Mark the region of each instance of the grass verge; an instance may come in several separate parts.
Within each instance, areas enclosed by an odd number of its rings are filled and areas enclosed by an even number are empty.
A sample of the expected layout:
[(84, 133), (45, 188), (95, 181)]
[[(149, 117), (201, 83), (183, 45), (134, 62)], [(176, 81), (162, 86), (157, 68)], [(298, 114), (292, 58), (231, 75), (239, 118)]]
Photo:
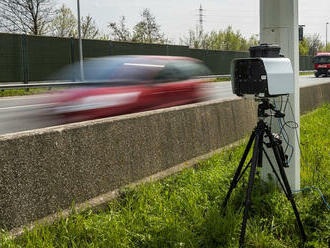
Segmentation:
[(229, 77), (225, 77), (221, 78), (216, 78), (211, 81), (213, 82), (222, 82), (231, 81), (231, 78)]
[(300, 77), (301, 76), (308, 75), (314, 75), (314, 72), (299, 72)]
[[(18, 96), (31, 95), (45, 93), (49, 92), (50, 90), (46, 88), (33, 88), (28, 90), (24, 89), (16, 89), (4, 90), (0, 90), (0, 97)], [(0, 86), (1, 88), (1, 84)]]
[[(129, 188), (124, 189), (121, 197), (109, 203), (108, 208), (103, 211), (86, 211), (82, 213), (72, 212), (70, 217), (61, 219), (52, 225), (40, 226), (29, 232), (25, 232), (19, 239), (11, 240), (3, 232), (0, 239), (0, 247), (123, 247), (238, 247), (238, 243), (241, 219), (242, 215), (241, 211), (245, 193), (245, 187), (239, 186), (233, 193), (226, 216), (222, 215), (221, 205), (233, 174), (246, 144), (243, 144), (233, 149), (222, 152), (199, 164), (194, 169), (187, 169), (178, 174), (156, 182), (143, 184), (133, 189)], [(253, 194), (253, 203), (247, 228), (246, 239), (247, 247), (269, 248), (290, 247), (303, 247), (301, 243), (299, 233), (291, 206), (283, 194), (270, 184), (265, 186), (257, 177)], [(303, 159), (301, 170), (302, 187), (314, 185), (322, 191), (326, 199), (330, 199), (330, 163), (330, 105), (328, 104), (302, 117), (301, 136)], [(308, 238), (308, 242), (304, 247), (328, 247), (330, 236), (330, 216), (317, 191), (306, 191), (296, 194), (296, 200)]]

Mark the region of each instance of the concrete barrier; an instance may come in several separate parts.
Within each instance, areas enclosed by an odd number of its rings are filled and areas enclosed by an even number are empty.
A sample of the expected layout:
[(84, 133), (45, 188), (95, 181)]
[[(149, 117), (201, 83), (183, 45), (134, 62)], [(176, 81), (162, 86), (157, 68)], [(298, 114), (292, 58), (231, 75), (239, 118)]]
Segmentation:
[(304, 87), (300, 89), (300, 110), (301, 114), (305, 113), (314, 109), (324, 103), (329, 103), (330, 101), (330, 83), (325, 83), (327, 84), (321, 84), (312, 86)]
[[(8, 230), (28, 223), (67, 208), (71, 206), (72, 202), (80, 203), (97, 196), (112, 191), (130, 183), (171, 168), (186, 161), (209, 153), (234, 142), (249, 134), (256, 122), (256, 105), (253, 100), (235, 99), (223, 101), (220, 100), (141, 113), (36, 130), (0, 136), (0, 227)], [(301, 90), (303, 111), (311, 110), (309, 106), (315, 107), (324, 102), (330, 102), (330, 83), (313, 87), (306, 87)]]

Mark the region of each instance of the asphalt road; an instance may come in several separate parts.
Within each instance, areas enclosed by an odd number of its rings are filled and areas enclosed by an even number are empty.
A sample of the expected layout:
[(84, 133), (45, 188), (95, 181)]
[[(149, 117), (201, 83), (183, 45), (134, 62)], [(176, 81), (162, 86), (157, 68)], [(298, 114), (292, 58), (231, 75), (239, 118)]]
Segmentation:
[[(8, 97), (0, 98), (0, 135), (17, 132), (52, 126), (62, 124), (57, 120), (46, 117), (46, 108), (49, 104), (42, 103), (49, 99), (49, 95), (36, 95), (34, 96)], [(226, 99), (236, 97), (232, 92), (231, 86), (231, 82), (220, 82), (218, 83), (210, 83), (208, 89), (211, 95), (211, 100), (218, 99)], [(299, 79), (300, 87), (311, 85), (326, 83), (330, 83), (330, 78), (316, 78), (313, 76), (301, 76)]]

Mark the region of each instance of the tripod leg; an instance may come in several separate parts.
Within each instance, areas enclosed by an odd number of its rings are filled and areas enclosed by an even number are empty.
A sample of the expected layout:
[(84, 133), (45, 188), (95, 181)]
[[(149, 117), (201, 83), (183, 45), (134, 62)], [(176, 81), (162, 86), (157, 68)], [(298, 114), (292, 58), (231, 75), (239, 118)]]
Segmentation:
[(251, 148), (253, 141), (255, 137), (255, 131), (253, 131), (250, 137), (247, 145), (244, 152), (239, 164), (239, 165), (231, 182), (230, 187), (227, 193), (223, 203), (222, 206), (224, 208), (226, 207), (229, 199), (234, 188), (236, 187), (240, 177), (242, 169), (246, 160), (246, 158)]
[(268, 154), (265, 149), (263, 149), (263, 153), (264, 153), (270, 166), (271, 166), (273, 172), (278, 181), (286, 196), (287, 196), (286, 188), (284, 186), (281, 179), (280, 178), (280, 177), (275, 169), (275, 168)]
[(245, 205), (245, 209), (244, 209), (242, 225), (241, 230), (239, 244), (239, 248), (244, 247), (244, 243), (246, 228), (248, 216), (248, 212), (251, 205), (251, 197), (255, 176), (257, 167), (259, 163), (260, 154), (262, 150), (260, 150), (260, 143), (262, 146), (263, 132), (257, 132), (256, 134), (255, 141), (253, 150), (252, 161), (249, 177)]
[(269, 131), (268, 130), (267, 134), (269, 137), (271, 145), (272, 143), (272, 148), (277, 162), (281, 178), (285, 187), (286, 195), (292, 206), (300, 231), (302, 239), (305, 243), (306, 239), (306, 236), (297, 208), (296, 204), (294, 200), (292, 192), (284, 169), (284, 161), (282, 161), (280, 154), (279, 149), (274, 140), (274, 138), (271, 132)]

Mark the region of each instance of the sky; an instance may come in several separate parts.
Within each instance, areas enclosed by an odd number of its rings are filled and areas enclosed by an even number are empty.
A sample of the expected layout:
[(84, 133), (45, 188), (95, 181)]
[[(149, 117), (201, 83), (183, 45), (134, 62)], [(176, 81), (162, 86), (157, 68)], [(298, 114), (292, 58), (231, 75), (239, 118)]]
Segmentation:
[[(125, 16), (129, 28), (132, 28), (140, 19), (140, 15), (144, 8), (149, 8), (151, 12), (156, 18), (157, 23), (161, 26), (161, 30), (169, 40), (175, 43), (179, 43), (181, 37), (187, 36), (188, 30), (195, 28), (199, 20), (199, 6), (201, 5), (204, 10), (203, 25), (205, 31), (224, 29), (230, 25), (232, 26), (234, 30), (238, 30), (246, 37), (259, 33), (259, 0), (80, 0), (81, 10), (81, 15), (84, 16), (90, 14), (95, 20), (101, 30), (106, 33), (109, 32), (107, 28), (108, 23), (113, 22), (117, 22), (121, 16)], [(326, 22), (330, 22), (330, 0), (298, 0), (299, 4), (299, 24), (305, 25), (305, 34), (312, 34), (316, 33), (320, 34), (321, 40), (325, 43)], [(64, 4), (72, 9), (76, 15), (76, 0), (56, 0), (58, 5)], [(330, 40), (330, 23), (328, 26), (328, 40)]]

